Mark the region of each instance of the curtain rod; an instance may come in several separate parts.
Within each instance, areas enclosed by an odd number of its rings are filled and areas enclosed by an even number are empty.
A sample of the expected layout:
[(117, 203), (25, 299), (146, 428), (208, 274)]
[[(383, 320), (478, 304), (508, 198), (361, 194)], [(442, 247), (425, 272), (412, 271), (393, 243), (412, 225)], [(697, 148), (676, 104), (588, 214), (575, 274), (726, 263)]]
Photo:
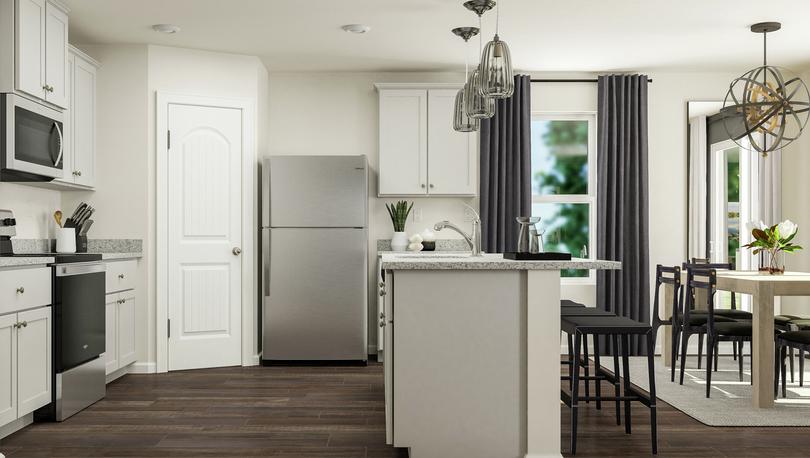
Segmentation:
[[(596, 79), (531, 79), (530, 82), (533, 83), (596, 83), (599, 81)], [(653, 81), (652, 79), (648, 79), (648, 83), (652, 83)]]

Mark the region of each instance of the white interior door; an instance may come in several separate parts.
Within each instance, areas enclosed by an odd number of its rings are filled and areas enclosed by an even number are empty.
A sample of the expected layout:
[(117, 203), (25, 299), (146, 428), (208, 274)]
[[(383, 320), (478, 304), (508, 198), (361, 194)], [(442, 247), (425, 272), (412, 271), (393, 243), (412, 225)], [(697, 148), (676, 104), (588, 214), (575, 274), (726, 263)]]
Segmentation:
[(169, 146), (167, 176), (168, 180), (167, 237), (169, 334), (168, 349), (168, 369), (173, 370), (240, 365), (241, 361), (241, 267), (242, 219), (241, 191), (242, 131), (242, 111), (238, 109), (194, 105), (168, 104)]

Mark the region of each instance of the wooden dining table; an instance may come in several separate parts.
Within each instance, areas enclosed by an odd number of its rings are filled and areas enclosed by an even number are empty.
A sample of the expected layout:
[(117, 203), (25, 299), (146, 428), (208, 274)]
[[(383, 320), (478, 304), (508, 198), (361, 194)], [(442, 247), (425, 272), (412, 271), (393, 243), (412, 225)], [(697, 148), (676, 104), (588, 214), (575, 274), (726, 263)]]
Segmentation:
[[(752, 405), (758, 408), (769, 408), (774, 406), (774, 301), (777, 296), (810, 296), (810, 273), (794, 272), (786, 272), (780, 275), (772, 275), (755, 271), (741, 271), (717, 270), (717, 289), (731, 292), (752, 295), (753, 328), (751, 365), (753, 385), (752, 390)], [(671, 326), (664, 326), (661, 350), (665, 366), (672, 367), (671, 352), (672, 333)], [(662, 310), (662, 320), (671, 316), (674, 290), (671, 285), (666, 286)], [(696, 304), (706, 304), (705, 299), (696, 298)], [(686, 271), (682, 275), (682, 285), (686, 285)]]

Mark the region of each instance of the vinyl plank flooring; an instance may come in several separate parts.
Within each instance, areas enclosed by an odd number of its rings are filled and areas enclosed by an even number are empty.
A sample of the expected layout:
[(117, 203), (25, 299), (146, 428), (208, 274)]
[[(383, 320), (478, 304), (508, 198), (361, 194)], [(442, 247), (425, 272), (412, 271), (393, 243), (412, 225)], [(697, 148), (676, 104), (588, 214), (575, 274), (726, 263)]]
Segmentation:
[[(8, 457), (276, 457), (407, 458), (407, 450), (386, 446), (382, 364), (372, 363), (367, 367), (238, 367), (176, 372), (154, 375), (128, 375), (109, 385), (106, 398), (65, 422), (36, 424), (0, 441), (0, 451)], [(676, 457), (744, 457), (777, 456), (790, 458), (810, 455), (810, 428), (714, 428), (703, 425), (666, 404), (659, 403), (659, 455)], [(619, 457), (646, 456), (650, 454), (648, 410), (641, 405), (633, 405), (633, 434), (625, 436), (623, 427), (616, 426), (612, 404), (606, 402), (600, 412), (590, 403), (581, 407), (577, 456)], [(569, 409), (562, 407), (562, 453), (568, 457), (570, 419)]]

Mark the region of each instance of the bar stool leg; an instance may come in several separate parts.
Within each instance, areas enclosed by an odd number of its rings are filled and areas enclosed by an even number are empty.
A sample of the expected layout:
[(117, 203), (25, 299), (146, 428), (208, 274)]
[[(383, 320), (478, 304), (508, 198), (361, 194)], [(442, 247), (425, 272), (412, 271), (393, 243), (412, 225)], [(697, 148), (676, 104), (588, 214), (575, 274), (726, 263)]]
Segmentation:
[(799, 353), (799, 386), (803, 388), (803, 384), (804, 365), (805, 359), (804, 354), (804, 350), (800, 350)]
[(785, 346), (781, 346), (780, 353), (781, 370), (782, 388), (782, 397), (786, 399), (786, 373), (787, 369), (785, 361), (787, 354), (787, 350)]
[(583, 344), (583, 351), (584, 355), (583, 364), (585, 378), (584, 381), (585, 394), (586, 398), (586, 404), (589, 404), (590, 401), (587, 399), (590, 395), (590, 382), (588, 378), (590, 376), (589, 363), (589, 354), (587, 338), (588, 338), (587, 334), (582, 334)]
[(652, 447), (652, 453), (657, 455), (657, 419), (656, 402), (655, 375), (654, 364), (655, 342), (654, 334), (651, 332), (647, 334), (647, 356), (649, 383), (650, 405), (650, 423)]
[(739, 381), (742, 382), (744, 378), (743, 372), (743, 368), (744, 362), (743, 364), (744, 356), (743, 358), (744, 353), (743, 351), (744, 345), (744, 341), (740, 340), (739, 342), (735, 340), (733, 343), (736, 349), (738, 342), (740, 347), (738, 363)]
[(628, 397), (631, 395), (630, 386), (629, 353), (629, 336), (625, 334), (626, 335), (622, 335), (622, 357), (623, 373), (624, 395), (626, 399), (624, 403), (625, 413), (625, 430), (627, 434), (631, 434), (631, 402)]
[(676, 364), (678, 359), (678, 348), (681, 336), (679, 327), (673, 324), (672, 329), (672, 337), (671, 360), (671, 382), (675, 381)]
[(579, 383), (579, 370), (580, 354), (581, 336), (579, 332), (575, 330), (574, 343), (574, 357), (571, 376), (573, 384), (571, 399), (571, 454), (576, 454), (577, 421), (578, 413)]
[(620, 397), (620, 384), (619, 352), (618, 339), (616, 335), (612, 333), (611, 337), (612, 347), (612, 353), (614, 365), (614, 379), (613, 381), (616, 400), (615, 402), (616, 418), (616, 424), (621, 426), (621, 402), (618, 398)]
[(593, 350), (594, 348), (594, 363), (595, 361), (594, 376), (597, 378), (594, 380), (595, 386), (596, 406), (596, 410), (601, 410), (601, 380), (598, 378), (601, 372), (600, 356), (599, 335), (594, 335)]
[(573, 362), (574, 358), (573, 354), (573, 339), (571, 334), (567, 334), (568, 359), (569, 365), (568, 363), (569, 377), (569, 390), (571, 390), (573, 386), (572, 383), (572, 377), (571, 377), (573, 369)]
[(679, 384), (683, 386), (684, 378), (685, 366), (686, 362), (688, 341), (691, 336), (688, 332), (690, 330), (686, 327), (682, 328), (681, 347), (680, 370), (680, 375)]
[(718, 371), (719, 362), (718, 364), (719, 358), (719, 340), (715, 340), (714, 349), (714, 365), (713, 369), (715, 373), (716, 372)]
[(707, 343), (706, 374), (707, 372), (706, 381), (706, 398), (710, 398), (711, 381), (712, 369), (713, 355), (715, 335), (707, 334)]
[[(733, 346), (733, 360), (737, 360), (738, 353), (738, 349), (737, 346), (738, 342), (736, 341), (734, 341), (732, 342)], [(741, 351), (740, 352), (741, 354)]]
[(790, 379), (791, 383), (794, 383), (794, 350), (791, 346), (791, 348), (789, 348), (789, 355), (790, 375)]
[(697, 369), (701, 369), (703, 351), (704, 339), (704, 334), (699, 332), (698, 337), (698, 360)]

